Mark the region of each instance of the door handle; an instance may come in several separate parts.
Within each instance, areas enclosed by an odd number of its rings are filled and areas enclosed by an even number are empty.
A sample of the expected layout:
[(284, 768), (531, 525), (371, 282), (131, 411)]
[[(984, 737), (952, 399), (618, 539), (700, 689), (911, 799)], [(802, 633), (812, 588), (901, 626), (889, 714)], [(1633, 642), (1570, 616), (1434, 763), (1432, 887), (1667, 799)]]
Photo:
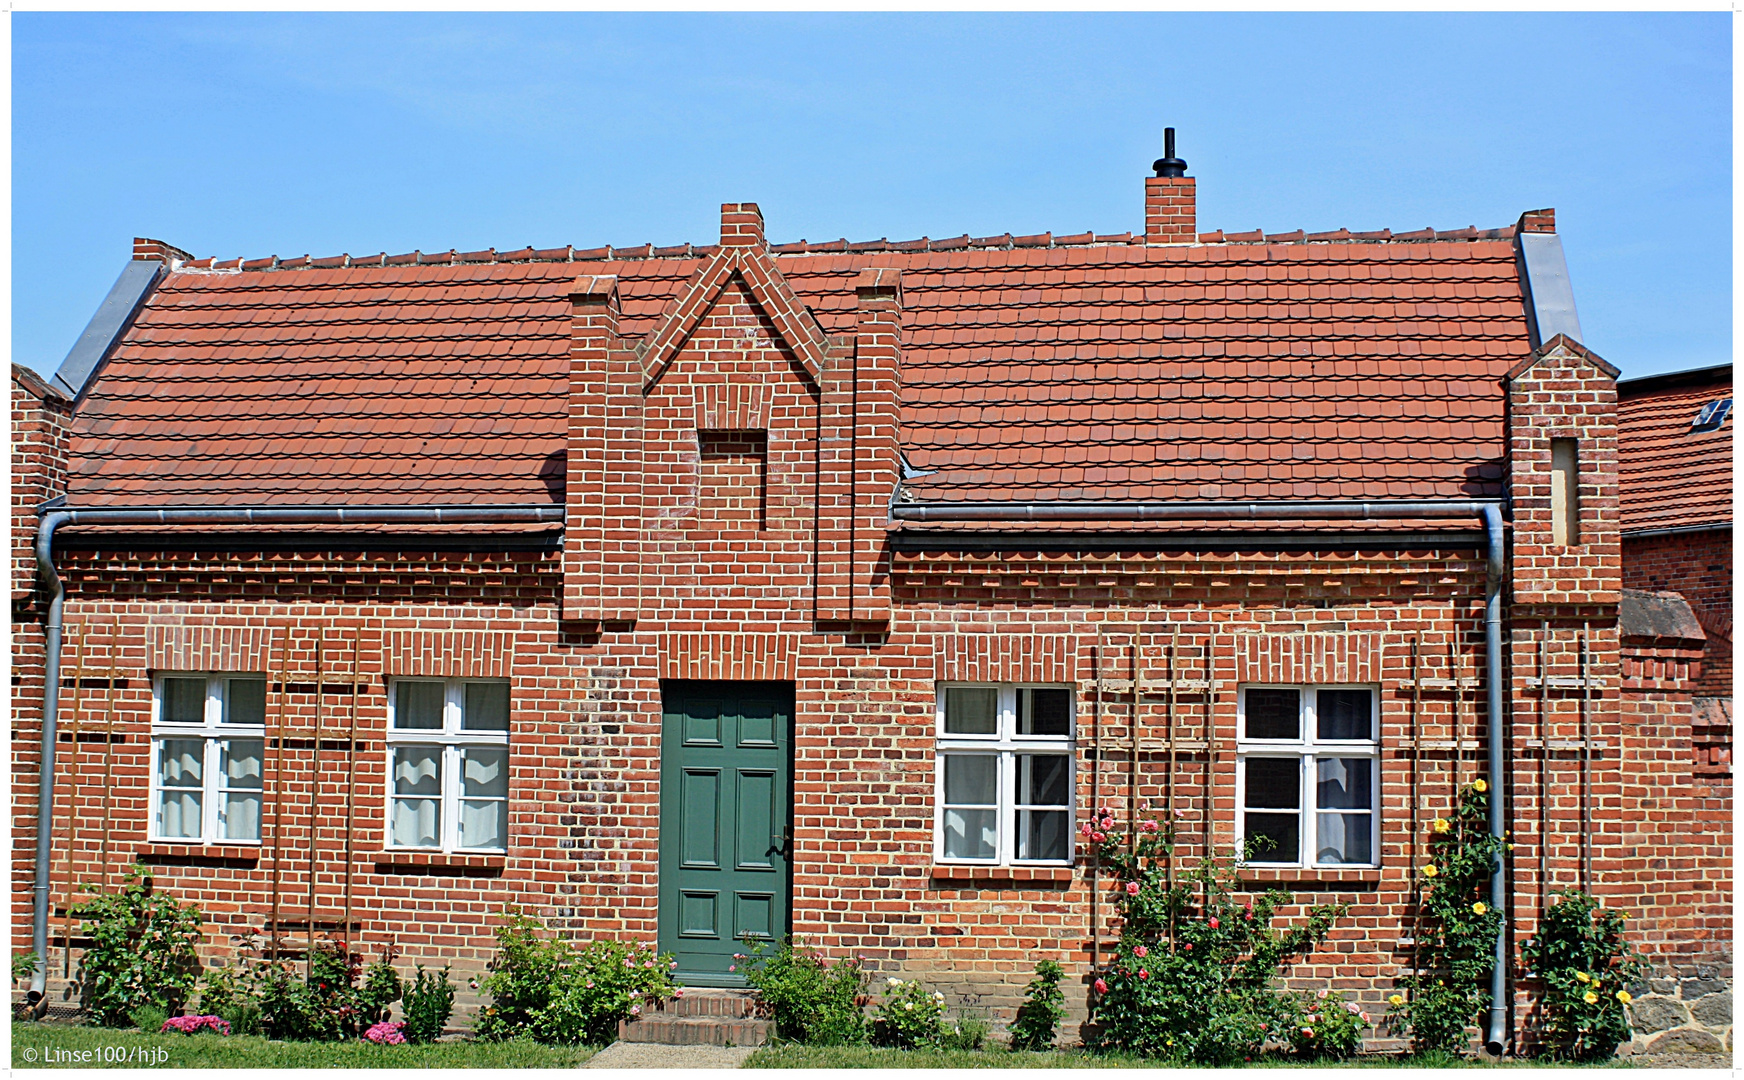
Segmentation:
[(771, 845), (766, 854), (775, 854), (785, 858), (789, 856), (789, 848), (790, 840), (785, 829), (771, 835)]

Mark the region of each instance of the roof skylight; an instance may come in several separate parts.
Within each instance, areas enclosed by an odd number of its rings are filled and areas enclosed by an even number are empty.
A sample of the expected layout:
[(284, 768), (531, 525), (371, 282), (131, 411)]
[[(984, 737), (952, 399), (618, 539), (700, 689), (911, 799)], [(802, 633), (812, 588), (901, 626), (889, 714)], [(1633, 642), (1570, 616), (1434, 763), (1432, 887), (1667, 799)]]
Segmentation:
[(1731, 410), (1733, 401), (1730, 397), (1707, 402), (1701, 408), (1691, 427), (1692, 432), (1701, 432), (1717, 430), (1724, 423)]

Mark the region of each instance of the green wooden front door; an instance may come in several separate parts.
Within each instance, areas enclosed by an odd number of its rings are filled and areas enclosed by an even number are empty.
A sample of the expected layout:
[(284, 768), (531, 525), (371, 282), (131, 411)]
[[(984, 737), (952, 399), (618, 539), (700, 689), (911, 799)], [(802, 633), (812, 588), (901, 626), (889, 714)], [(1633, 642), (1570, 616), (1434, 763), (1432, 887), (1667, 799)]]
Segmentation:
[(731, 972), (734, 952), (747, 952), (744, 937), (775, 943), (788, 934), (790, 911), (788, 840), (791, 815), (790, 775), (793, 690), (790, 683), (668, 681), (663, 684), (659, 905), (659, 946), (678, 960), (677, 980), (695, 986), (744, 986), (742, 972)]

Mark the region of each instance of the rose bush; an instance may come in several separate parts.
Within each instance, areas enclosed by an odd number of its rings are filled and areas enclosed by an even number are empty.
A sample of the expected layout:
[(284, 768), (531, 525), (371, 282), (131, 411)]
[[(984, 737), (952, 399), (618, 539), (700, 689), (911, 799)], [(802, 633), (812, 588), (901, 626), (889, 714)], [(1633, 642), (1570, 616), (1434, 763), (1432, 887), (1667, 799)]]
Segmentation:
[(1562, 892), (1546, 911), (1536, 934), (1521, 947), (1529, 979), (1535, 977), (1542, 985), (1536, 1035), (1544, 1056), (1563, 1061), (1606, 1061), (1631, 1034), (1627, 1007), (1633, 999), (1627, 987), (1643, 982), (1649, 968), (1624, 939), (1625, 917), (1621, 912), (1603, 909), (1597, 899), (1574, 888)]
[(1288, 1028), (1288, 1040), (1297, 1054), (1308, 1058), (1345, 1060), (1355, 1056), (1361, 1049), (1364, 1033), (1372, 1026), (1368, 1015), (1359, 1004), (1323, 989), (1314, 994), (1303, 994), (1296, 997), (1296, 1014)]
[(1237, 896), (1234, 860), (1202, 859), (1171, 888), (1166, 867), (1173, 852), (1172, 822), (1151, 818), (1138, 823), (1135, 833), (1123, 834), (1111, 811), (1100, 811), (1083, 832), (1101, 866), (1113, 872), (1122, 935), (1112, 960), (1094, 981), (1087, 1047), (1094, 1052), (1167, 1057), (1195, 1064), (1237, 1064), (1258, 1056), (1268, 1040), (1278, 1039), (1294, 1014), (1290, 1000), (1271, 986), (1280, 969), (1315, 948), (1345, 909), (1326, 905), (1313, 908), (1304, 922), (1281, 931), (1271, 928), (1276, 907), (1291, 902), (1290, 894), (1276, 889), (1257, 897)]
[(645, 1009), (680, 993), (670, 981), (671, 957), (657, 953), (651, 944), (596, 940), (577, 951), (565, 940), (543, 937), (540, 923), (524, 915), (512, 913), (497, 931), (498, 955), (490, 963), (491, 972), (482, 985), (493, 1001), (480, 1011), (474, 1031), (482, 1039), (499, 1040), (524, 1035), (548, 1044), (605, 1044), (615, 1039), (619, 1021), (641, 1016)]
[(905, 1049), (940, 1046), (947, 1035), (943, 1019), (946, 1006), (944, 994), (927, 990), (919, 981), (891, 977), (886, 979), (882, 998), (878, 1003), (873, 1025), (873, 1043), (878, 1046)]
[(863, 1008), (864, 995), (869, 977), (856, 957), (845, 957), (831, 965), (821, 952), (798, 945), (789, 938), (771, 956), (764, 956), (764, 943), (754, 942), (751, 953), (734, 955), (750, 986), (757, 990), (771, 1012), (780, 1038), (811, 1045), (859, 1044), (866, 1041), (866, 1025)]
[(1463, 1052), (1469, 1046), (1468, 1025), (1489, 1006), (1489, 983), (1494, 964), (1493, 947), (1504, 917), (1489, 905), (1491, 868), (1507, 848), (1505, 840), (1489, 834), (1487, 783), (1478, 778), (1462, 791), (1452, 819), (1437, 818), (1429, 825), (1429, 861), (1421, 868), (1424, 879), (1417, 930), (1421, 973), (1407, 976), (1400, 984), (1404, 992), (1389, 998), (1388, 1019), (1398, 1028), (1409, 1030), (1414, 1051)]

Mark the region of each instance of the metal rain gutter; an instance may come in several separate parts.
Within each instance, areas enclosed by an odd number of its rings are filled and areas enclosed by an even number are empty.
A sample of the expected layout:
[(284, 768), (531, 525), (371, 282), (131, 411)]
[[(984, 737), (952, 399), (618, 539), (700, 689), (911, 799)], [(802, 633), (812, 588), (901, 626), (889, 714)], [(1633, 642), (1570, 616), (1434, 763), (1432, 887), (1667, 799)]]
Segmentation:
[(453, 506), (446, 507), (332, 506), (268, 507), (64, 508), (51, 503), (40, 509), (35, 551), (39, 579), (50, 597), (45, 639), (45, 670), (31, 943), (40, 963), (31, 980), (27, 1001), (33, 1008), (44, 1002), (46, 989), (56, 747), (65, 589), (52, 560), (54, 533), (63, 525), (147, 526), (154, 525), (288, 525), (408, 524), (500, 524), (562, 522), (565, 507), (544, 505)]
[[(1444, 501), (1172, 502), (913, 502), (892, 504), (891, 515), (894, 520), (925, 522), (1052, 522), (1304, 519), (1357, 520), (1481, 517), (1486, 533), (1485, 634), (1486, 653), (1488, 768), (1492, 792), (1488, 817), (1491, 835), (1500, 838), (1507, 832), (1503, 779), (1502, 594), (1505, 577), (1505, 535), (1500, 502), (1483, 500)], [(1495, 941), (1487, 1048), (1499, 1056), (1508, 1045), (1506, 940), (1508, 913), (1505, 868), (1499, 853), (1491, 872), (1491, 905), (1504, 919)]]
[(1107, 502), (1079, 501), (1029, 502), (895, 502), (890, 509), (894, 520), (925, 522), (1008, 522), (1317, 519), (1342, 520), (1369, 520), (1427, 518), (1465, 518), (1482, 515), (1485, 507), (1499, 507), (1498, 503), (1480, 500), (1434, 501), (1313, 501), (1285, 502)]

